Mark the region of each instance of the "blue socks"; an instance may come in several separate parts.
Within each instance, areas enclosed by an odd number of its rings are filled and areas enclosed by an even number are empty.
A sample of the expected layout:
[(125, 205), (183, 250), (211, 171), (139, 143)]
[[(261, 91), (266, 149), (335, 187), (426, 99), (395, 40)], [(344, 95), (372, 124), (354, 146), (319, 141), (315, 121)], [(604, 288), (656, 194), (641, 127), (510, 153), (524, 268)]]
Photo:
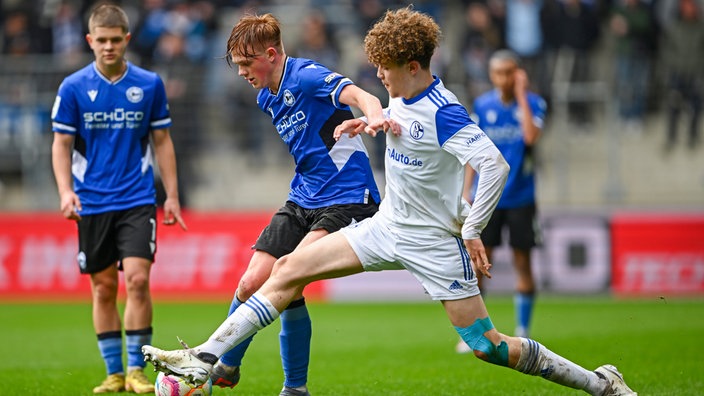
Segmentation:
[(534, 293), (519, 293), (521, 292), (515, 294), (514, 301), (517, 328), (522, 330), (526, 333), (515, 335), (522, 336), (527, 336), (529, 330), (532, 314), (534, 302)]
[(311, 320), (305, 304), (305, 299), (301, 298), (290, 303), (288, 307), (282, 312), (280, 316), (282, 328), (279, 335), (281, 348), (282, 363), (285, 375), (285, 386), (294, 388), (306, 385), (310, 355), (310, 348), (312, 332)]
[(124, 373), (124, 369), (122, 359), (122, 338), (121, 331), (111, 331), (97, 334), (98, 342), (98, 347), (105, 364), (108, 375), (120, 373)]
[(128, 371), (139, 368), (139, 369), (143, 369), (146, 364), (141, 349), (143, 345), (151, 344), (153, 330), (151, 326), (147, 328), (136, 330), (125, 330), (126, 339), (127, 359)]

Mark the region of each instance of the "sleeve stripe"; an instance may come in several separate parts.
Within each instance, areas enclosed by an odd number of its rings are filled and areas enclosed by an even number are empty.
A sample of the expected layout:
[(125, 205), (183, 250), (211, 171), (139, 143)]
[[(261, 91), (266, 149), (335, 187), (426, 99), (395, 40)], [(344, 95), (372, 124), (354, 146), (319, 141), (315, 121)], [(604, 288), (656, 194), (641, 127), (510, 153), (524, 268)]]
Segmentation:
[(52, 125), (53, 130), (65, 132), (75, 133), (76, 132), (76, 128), (69, 125), (64, 124), (56, 122), (53, 122)]

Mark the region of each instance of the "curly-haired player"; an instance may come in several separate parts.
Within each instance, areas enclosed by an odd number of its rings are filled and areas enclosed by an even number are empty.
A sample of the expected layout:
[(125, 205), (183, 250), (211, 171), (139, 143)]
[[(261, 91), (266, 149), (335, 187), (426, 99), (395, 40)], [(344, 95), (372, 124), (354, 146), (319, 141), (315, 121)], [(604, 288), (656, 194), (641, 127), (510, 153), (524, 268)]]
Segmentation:
[[(541, 377), (565, 386), (583, 390), (592, 395), (635, 395), (614, 366), (604, 365), (593, 371), (585, 369), (552, 352), (534, 340), (502, 334), (494, 328), (477, 286), (476, 271), (490, 277), (490, 267), (480, 235), (499, 199), (509, 170), (506, 162), (494, 144), (470, 119), (466, 109), (430, 70), (429, 62), (440, 38), (440, 29), (428, 15), (406, 8), (388, 12), (368, 33), (365, 40), (365, 49), (371, 62), (377, 66), (377, 75), (391, 96), (384, 123), (357, 119), (345, 121), (334, 130), (336, 139), (345, 134), (355, 135), (364, 131), (391, 128), (393, 133), (386, 135), (386, 193), (379, 210), (373, 217), (329, 235), (278, 260), (270, 277), (265, 284), (212, 334), (209, 340), (192, 349), (167, 351), (145, 345), (144, 353), (157, 369), (186, 377), (195, 382), (205, 381), (218, 357), (249, 336), (271, 323), (306, 284), (316, 280), (387, 269), (406, 269), (414, 275), (433, 299), (441, 302), (452, 324), (477, 357), (490, 363)], [(475, 200), (472, 207), (462, 198), (464, 167), (468, 163), (477, 171), (479, 178)]]

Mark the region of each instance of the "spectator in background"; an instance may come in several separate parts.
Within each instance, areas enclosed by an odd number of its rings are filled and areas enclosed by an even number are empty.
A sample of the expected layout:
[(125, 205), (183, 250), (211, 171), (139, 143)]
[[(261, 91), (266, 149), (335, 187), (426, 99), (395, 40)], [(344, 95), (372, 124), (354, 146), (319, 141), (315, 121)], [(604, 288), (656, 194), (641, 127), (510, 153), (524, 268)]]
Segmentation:
[(338, 70), (340, 55), (338, 46), (334, 36), (331, 31), (324, 14), (315, 10), (311, 10), (302, 21), (302, 39), (300, 44), (296, 49), (295, 56), (303, 58), (314, 59), (332, 70)]
[(506, 0), (506, 47), (522, 58), (522, 67), (535, 81), (539, 82), (543, 80), (543, 71), (541, 67), (543, 43), (544, 42), (541, 21), (541, 11), (543, 7), (543, 0)]
[(74, 3), (68, 0), (64, 0), (59, 5), (55, 15), (52, 21), (52, 48), (53, 54), (58, 55), (58, 59), (64, 62), (73, 63), (80, 60), (79, 55), (84, 52), (85, 42), (83, 31), (83, 24), (79, 12)]
[(664, 27), (662, 34), (661, 61), (666, 77), (666, 89), (667, 127), (665, 148), (669, 151), (675, 146), (677, 140), (679, 119), (682, 110), (687, 109), (690, 113), (688, 125), (688, 144), (691, 149), (696, 148), (700, 142), (700, 120), (704, 95), (704, 21), (702, 21), (702, 7), (694, 0), (677, 0), (679, 6), (676, 18)]
[(487, 5), (483, 2), (473, 1), (468, 4), (465, 9), (466, 33), (461, 48), (461, 53), (468, 89), (469, 97), (473, 99), (491, 88), (488, 70), (489, 58), (493, 52), (503, 47), (503, 36), (500, 25), (494, 21)]
[[(556, 73), (561, 72), (565, 73), (572, 86), (590, 82), (592, 78), (591, 73), (593, 50), (600, 36), (600, 23), (594, 5), (582, 0), (562, 0), (558, 20), (560, 24), (560, 31), (562, 38), (556, 66)], [(580, 126), (585, 126), (592, 121), (591, 108), (589, 99), (569, 102), (568, 110), (570, 121)]]
[(656, 35), (655, 20), (650, 8), (641, 0), (617, 0), (611, 9), (611, 14), (609, 24), (610, 31), (615, 38), (615, 95), (617, 99), (620, 118), (625, 122), (626, 131), (641, 133), (642, 125), (648, 94), (651, 68), (651, 61), (654, 49), (653, 44)]
[(3, 21), (2, 44), (2, 53), (9, 55), (26, 55), (36, 52), (30, 24), (30, 16), (28, 12), (23, 10), (16, 10), (8, 13)]

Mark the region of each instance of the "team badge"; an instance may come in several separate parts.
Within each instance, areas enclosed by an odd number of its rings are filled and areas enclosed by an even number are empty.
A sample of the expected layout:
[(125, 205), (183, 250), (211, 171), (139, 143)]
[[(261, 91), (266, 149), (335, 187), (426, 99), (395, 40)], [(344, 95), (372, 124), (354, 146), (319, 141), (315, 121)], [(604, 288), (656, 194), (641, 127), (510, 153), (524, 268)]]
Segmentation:
[(79, 266), (81, 270), (85, 270), (87, 266), (87, 262), (86, 255), (82, 250), (77, 256), (77, 261)]
[(284, 92), (284, 104), (287, 106), (292, 107), (295, 103), (295, 98), (293, 94), (287, 89)]
[(422, 125), (417, 121), (415, 121), (411, 124), (410, 131), (410, 135), (413, 139), (418, 140), (419, 140), (423, 137), (424, 133), (424, 129)]
[(489, 124), (493, 124), (496, 123), (498, 116), (497, 112), (493, 110), (489, 110), (486, 114), (486, 119)]
[(126, 96), (129, 101), (133, 103), (137, 103), (141, 101), (142, 100), (144, 95), (143, 90), (139, 87), (134, 86), (129, 88), (128, 88), (126, 92)]

